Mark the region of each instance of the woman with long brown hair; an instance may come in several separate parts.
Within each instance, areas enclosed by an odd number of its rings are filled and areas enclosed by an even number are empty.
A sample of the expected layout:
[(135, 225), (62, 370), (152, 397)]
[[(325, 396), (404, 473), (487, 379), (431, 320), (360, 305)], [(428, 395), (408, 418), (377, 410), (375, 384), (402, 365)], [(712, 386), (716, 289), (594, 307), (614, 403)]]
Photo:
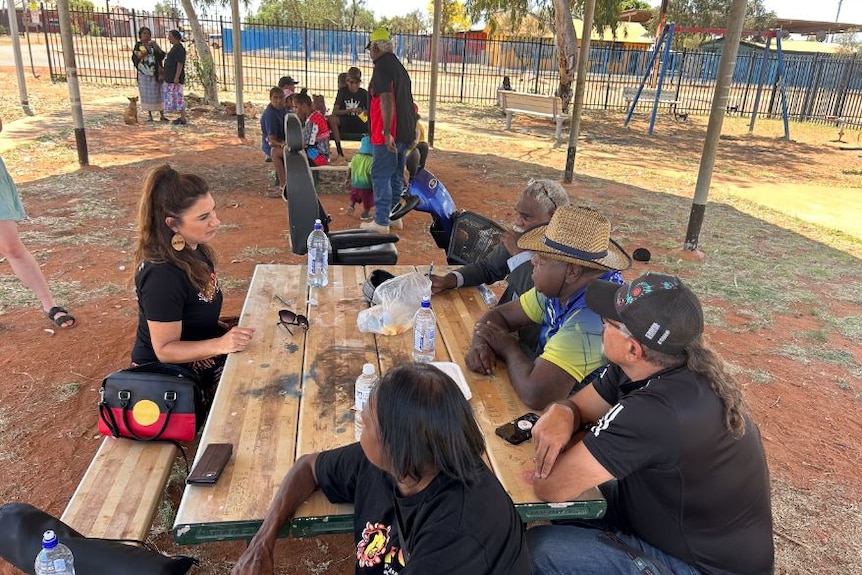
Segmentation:
[(214, 238), (220, 224), (215, 211), (215, 202), (205, 181), (197, 175), (179, 173), (167, 164), (151, 170), (145, 182), (140, 203), (137, 223), (138, 235), (134, 257), (135, 267), (135, 284), (139, 307), (139, 324), (131, 361), (136, 364), (159, 362), (185, 365), (196, 373), (205, 389), (217, 384), (227, 353), (244, 351), (254, 332), (252, 328), (230, 327), (219, 321), (222, 304), (222, 295), (215, 270), (215, 255), (208, 243)]

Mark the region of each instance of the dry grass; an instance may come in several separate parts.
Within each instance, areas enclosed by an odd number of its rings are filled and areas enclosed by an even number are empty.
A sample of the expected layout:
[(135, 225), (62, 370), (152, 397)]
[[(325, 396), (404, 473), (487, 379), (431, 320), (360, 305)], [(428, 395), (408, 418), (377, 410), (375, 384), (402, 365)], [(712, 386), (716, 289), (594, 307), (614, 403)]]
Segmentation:
[(772, 502), (777, 563), (776, 574), (792, 574), (845, 575), (862, 573), (862, 511), (857, 504), (850, 503), (844, 496), (842, 485), (814, 483), (810, 490), (803, 490), (792, 486), (781, 480), (773, 479)]

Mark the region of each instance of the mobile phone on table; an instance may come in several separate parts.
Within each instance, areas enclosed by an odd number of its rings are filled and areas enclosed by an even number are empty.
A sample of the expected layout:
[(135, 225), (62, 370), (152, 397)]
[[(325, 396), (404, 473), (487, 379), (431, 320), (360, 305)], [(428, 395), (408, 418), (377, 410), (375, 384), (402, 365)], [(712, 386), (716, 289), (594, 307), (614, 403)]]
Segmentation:
[(187, 477), (186, 483), (193, 484), (211, 485), (215, 484), (232, 455), (232, 444), (228, 443), (212, 443), (207, 445), (201, 457)]
[(532, 429), (539, 418), (537, 414), (530, 412), (500, 426), (496, 430), (496, 434), (503, 439), (511, 444), (516, 445), (528, 440), (532, 437)]

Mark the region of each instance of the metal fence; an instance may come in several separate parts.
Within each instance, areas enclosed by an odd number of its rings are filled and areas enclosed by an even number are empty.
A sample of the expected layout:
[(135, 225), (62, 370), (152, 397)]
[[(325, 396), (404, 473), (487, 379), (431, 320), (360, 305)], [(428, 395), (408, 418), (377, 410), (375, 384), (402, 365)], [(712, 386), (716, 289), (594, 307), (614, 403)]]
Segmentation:
[[(284, 25), (244, 23), (242, 32), (243, 82), (247, 91), (265, 92), (287, 74), (314, 93), (335, 96), (337, 74), (355, 65), (369, 78), (373, 64), (364, 50), (369, 32)], [(441, 38), (438, 99), (444, 102), (492, 104), (497, 101), (496, 92), (504, 76), (510, 76), (514, 90), (553, 95), (558, 83), (556, 48), (552, 38), (486, 38), (482, 33), (449, 34)], [(111, 13), (72, 12), (76, 58), (80, 81), (129, 85), (136, 83), (130, 53), (140, 26), (150, 26), (154, 38), (161, 39), (172, 29), (189, 30), (188, 21), (115, 8)], [(842, 116), (849, 124), (862, 124), (862, 69), (855, 56), (785, 54), (785, 84), (790, 118), (802, 121), (826, 122), (826, 116)], [(623, 88), (639, 85), (652, 51), (595, 42), (590, 51), (589, 75), (584, 101), (586, 109), (624, 110)], [(715, 52), (672, 51), (664, 89), (677, 93), (680, 110), (693, 114), (709, 114), (720, 55)], [(780, 116), (781, 108), (777, 55), (771, 51), (764, 62), (761, 53), (739, 54), (728, 103), (729, 111), (750, 115), (759, 82), (765, 87), (757, 114), (768, 117)], [(412, 77), (415, 98), (421, 101), (429, 98), (431, 36), (424, 33), (394, 33), (395, 51)], [(220, 18), (199, 20), (211, 46), (220, 88), (233, 91), (235, 84), (233, 61), (234, 40), (231, 23)], [(53, 80), (65, 78), (57, 12), (42, 8), (42, 19), (48, 62)], [(190, 58), (186, 68), (193, 71), (198, 59), (192, 41), (185, 39)]]

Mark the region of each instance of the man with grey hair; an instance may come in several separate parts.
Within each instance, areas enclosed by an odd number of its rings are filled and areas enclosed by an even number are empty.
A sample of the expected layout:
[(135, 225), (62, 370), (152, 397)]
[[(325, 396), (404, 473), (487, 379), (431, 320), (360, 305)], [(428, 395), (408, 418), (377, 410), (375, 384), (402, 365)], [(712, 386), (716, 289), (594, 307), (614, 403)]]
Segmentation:
[(370, 103), (369, 115), (370, 119), (369, 134), (373, 150), (371, 176), (375, 202), (375, 221), (362, 223), (362, 227), (387, 234), (391, 225), (399, 228), (404, 226), (400, 220), (390, 222), (389, 215), (393, 206), (399, 199), (404, 183), (405, 153), (415, 139), (416, 119), (413, 100), (411, 80), (408, 73), (394, 53), (390, 33), (384, 28), (377, 28), (372, 33), (366, 49), (374, 62), (374, 71), (369, 85)]
[[(515, 300), (533, 287), (531, 253), (518, 248), (517, 241), (524, 232), (534, 227), (548, 223), (556, 209), (571, 203), (566, 191), (558, 182), (542, 179), (529, 181), (514, 207), (515, 217), (511, 230), (505, 234), (501, 243), (484, 258), (460, 268), (443, 276), (431, 275), (432, 293), (439, 293), (449, 289), (493, 283), (507, 278), (508, 285), (500, 301), (504, 303)], [(540, 326), (531, 324), (518, 331), (518, 341), (525, 354), (534, 359), (537, 353)]]

